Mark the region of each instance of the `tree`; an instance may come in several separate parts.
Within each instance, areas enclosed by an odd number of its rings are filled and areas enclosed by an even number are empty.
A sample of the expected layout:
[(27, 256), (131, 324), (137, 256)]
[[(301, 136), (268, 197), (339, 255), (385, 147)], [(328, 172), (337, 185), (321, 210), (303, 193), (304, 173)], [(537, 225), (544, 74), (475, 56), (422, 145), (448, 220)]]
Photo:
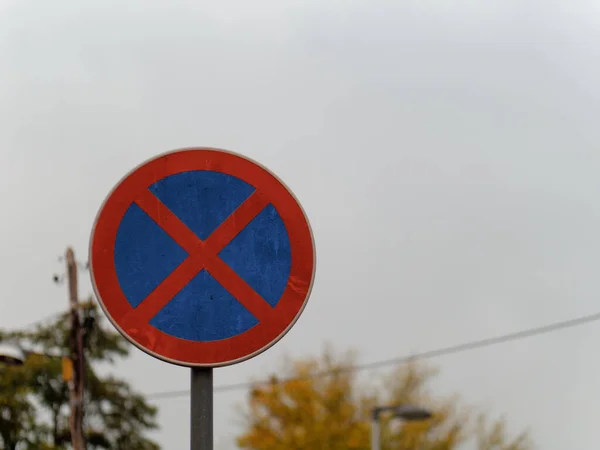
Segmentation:
[(28, 384), (23, 382), (26, 378), (27, 374), (23, 368), (13, 368), (0, 373), (0, 442), (4, 446), (0, 447), (7, 450), (17, 450), (17, 444), (21, 443), (22, 447), (30, 449), (41, 448), (41, 446), (35, 447), (39, 442), (40, 435), (44, 434), (44, 427), (35, 425), (35, 408), (30, 402), (28, 396)]
[[(16, 341), (24, 348), (31, 351), (24, 365), (20, 367), (0, 367), (0, 448), (10, 450), (60, 450), (70, 448), (69, 409), (69, 391), (67, 383), (63, 379), (63, 368), (61, 355), (69, 355), (69, 313), (65, 313), (49, 323), (38, 325), (34, 329), (9, 332), (0, 331), (0, 340)], [(118, 358), (128, 357), (130, 346), (120, 335), (105, 326), (94, 302), (90, 300), (80, 305), (85, 332), (84, 343), (86, 358), (85, 394), (85, 435), (88, 449), (133, 450), (159, 450), (158, 445), (145, 436), (145, 432), (157, 428), (156, 418), (157, 410), (148, 404), (142, 395), (133, 391), (127, 382), (111, 376), (101, 376), (92, 367), (99, 363), (114, 364)]]
[(288, 376), (282, 380), (273, 376), (270, 383), (259, 385), (251, 391), (248, 404), (243, 415), (245, 430), (237, 440), (239, 448), (246, 450), (370, 450), (370, 411), (375, 405), (410, 404), (426, 407), (435, 414), (428, 421), (400, 423), (383, 416), (381, 424), (383, 450), (455, 450), (471, 440), (478, 450), (526, 450), (530, 448), (527, 435), (523, 434), (512, 440), (507, 436), (503, 421), (494, 421), (490, 425), (483, 414), (474, 418), (470, 411), (460, 408), (457, 399), (436, 399), (426, 388), (435, 371), (415, 361), (400, 368), (384, 381), (382, 389), (364, 388), (353, 370), (354, 355), (350, 352), (339, 357), (327, 350), (322, 357), (286, 362), (284, 366)]

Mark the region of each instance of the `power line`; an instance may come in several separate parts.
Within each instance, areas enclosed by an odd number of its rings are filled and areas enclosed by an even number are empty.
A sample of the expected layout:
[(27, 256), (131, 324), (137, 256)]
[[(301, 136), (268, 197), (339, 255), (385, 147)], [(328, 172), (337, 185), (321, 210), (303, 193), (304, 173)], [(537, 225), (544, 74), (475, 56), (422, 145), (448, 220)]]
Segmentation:
[[(346, 370), (355, 372), (372, 369), (376, 369), (392, 365), (396, 365), (418, 359), (429, 359), (458, 353), (508, 342), (520, 340), (539, 335), (579, 326), (600, 320), (600, 312), (589, 315), (528, 329), (484, 339), (472, 341), (452, 346), (440, 348), (410, 355), (358, 365), (349, 368)], [(270, 380), (260, 382), (246, 382), (223, 385), (214, 387), (214, 393), (251, 389), (260, 385), (268, 384)], [(145, 396), (150, 399), (167, 399), (189, 395), (190, 390), (179, 390), (154, 393)], [(312, 374), (309, 378), (315, 378), (330, 375), (332, 371), (323, 371)], [(279, 379), (280, 384), (301, 379), (297, 377)]]

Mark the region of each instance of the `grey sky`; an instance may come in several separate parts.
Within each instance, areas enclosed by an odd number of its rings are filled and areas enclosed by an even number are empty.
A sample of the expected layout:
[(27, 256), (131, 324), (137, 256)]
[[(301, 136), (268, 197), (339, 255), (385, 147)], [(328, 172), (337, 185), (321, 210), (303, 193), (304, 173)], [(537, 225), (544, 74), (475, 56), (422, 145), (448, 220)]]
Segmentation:
[[(364, 363), (504, 333), (598, 311), (600, 230), (599, 137), (600, 3), (596, 1), (330, 1), (74, 1), (0, 0), (0, 182), (3, 213), (0, 268), (0, 327), (22, 326), (66, 307), (66, 291), (51, 284), (51, 275), (61, 269), (56, 257), (71, 243), (83, 261), (95, 212), (111, 187), (131, 168), (153, 155), (179, 147), (206, 145), (231, 149), (257, 159), (284, 179), (301, 201), (311, 221), (317, 244), (317, 278), (310, 304), (296, 326), (276, 347), (249, 362), (216, 371), (217, 385), (264, 377), (284, 354), (300, 356), (318, 353), (325, 342), (359, 349)], [(441, 394), (459, 393), (469, 402), (508, 417), (513, 428), (530, 427), (540, 449), (559, 450), (596, 446), (600, 366), (596, 358), (600, 327), (592, 325), (436, 360), (442, 371), (435, 387)], [(136, 350), (133, 358), (115, 368), (145, 393), (187, 388), (188, 370), (161, 363)], [(188, 399), (160, 400), (162, 430), (155, 437), (167, 449), (184, 449), (188, 441)], [(221, 449), (232, 449), (236, 403), (244, 401), (244, 391), (216, 396), (216, 437)], [(92, 291), (87, 278), (83, 277), (82, 294)]]

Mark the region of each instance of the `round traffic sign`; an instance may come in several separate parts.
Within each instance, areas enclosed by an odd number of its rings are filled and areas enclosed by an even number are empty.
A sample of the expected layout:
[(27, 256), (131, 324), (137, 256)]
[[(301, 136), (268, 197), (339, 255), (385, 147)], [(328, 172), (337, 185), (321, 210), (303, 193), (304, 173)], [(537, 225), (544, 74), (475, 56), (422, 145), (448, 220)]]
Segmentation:
[(100, 304), (114, 326), (133, 344), (155, 357), (178, 365), (213, 367), (229, 365), (251, 358), (273, 345), (292, 327), (302, 312), (309, 297), (315, 274), (315, 253), (313, 236), (306, 216), (293, 194), (275, 175), (254, 161), (228, 151), (206, 148), (191, 148), (166, 153), (144, 163), (125, 176), (110, 193), (98, 213), (90, 240), (90, 270), (94, 289)]

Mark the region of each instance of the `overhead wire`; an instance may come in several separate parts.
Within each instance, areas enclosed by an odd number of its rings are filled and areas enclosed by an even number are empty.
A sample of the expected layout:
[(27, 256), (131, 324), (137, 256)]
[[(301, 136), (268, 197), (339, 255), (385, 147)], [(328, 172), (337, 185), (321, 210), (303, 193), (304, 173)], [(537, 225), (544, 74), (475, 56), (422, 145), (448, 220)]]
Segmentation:
[[(356, 365), (346, 368), (347, 372), (355, 372), (397, 365), (415, 360), (429, 359), (463, 352), (528, 338), (579, 326), (600, 320), (600, 313), (595, 313), (576, 318), (552, 323), (538, 327), (534, 327), (515, 332), (463, 343), (394, 358)], [(220, 393), (241, 390), (248, 390), (273, 382), (265, 379), (264, 381), (227, 384), (214, 387), (214, 393)], [(149, 399), (160, 400), (188, 396), (191, 391), (187, 390), (176, 390), (152, 393), (145, 396)], [(330, 375), (333, 371), (320, 371), (312, 374), (307, 377), (291, 377), (278, 379), (278, 383), (285, 383), (301, 379), (316, 378)]]

